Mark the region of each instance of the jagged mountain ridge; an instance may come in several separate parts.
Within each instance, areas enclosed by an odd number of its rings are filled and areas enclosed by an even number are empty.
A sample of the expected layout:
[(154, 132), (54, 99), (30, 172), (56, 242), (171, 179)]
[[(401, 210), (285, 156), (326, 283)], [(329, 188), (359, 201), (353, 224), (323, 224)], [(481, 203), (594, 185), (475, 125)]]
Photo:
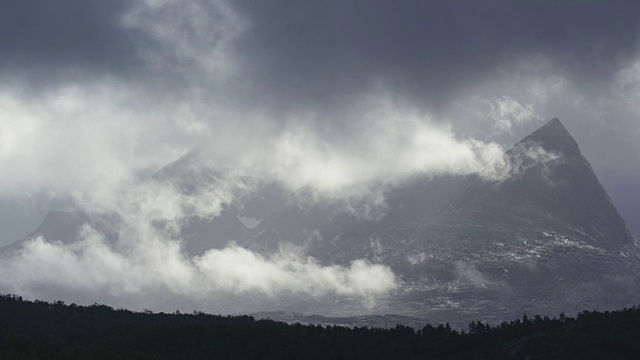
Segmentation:
[[(582, 229), (594, 237), (595, 242), (622, 249), (635, 244), (635, 239), (616, 209), (587, 160), (582, 155), (577, 143), (557, 118), (552, 120), (516, 144), (507, 154), (516, 166), (516, 175), (504, 181), (493, 183), (475, 181), (458, 201), (454, 208), (458, 211), (471, 211), (498, 214), (505, 216), (522, 212), (530, 212), (534, 209), (548, 214), (551, 218), (563, 220)], [(534, 157), (546, 157), (546, 159), (535, 159)]]
[[(211, 248), (222, 248), (232, 239), (242, 246), (264, 253), (276, 251), (282, 242), (298, 244), (322, 263), (347, 265), (354, 259), (363, 258), (390, 266), (399, 279), (400, 289), (377, 303), (373, 308), (363, 309), (356, 300), (336, 298), (332, 301), (312, 301), (307, 298), (286, 299), (286, 310), (277, 301), (215, 310), (231, 312), (270, 310), (282, 310), (338, 316), (351, 316), (366, 313), (396, 313), (464, 324), (471, 318), (499, 321), (505, 318), (521, 316), (522, 312), (555, 314), (565, 311), (634, 305), (640, 291), (637, 276), (640, 260), (637, 242), (626, 226), (573, 138), (558, 119), (553, 119), (518, 143), (506, 153), (514, 172), (512, 177), (492, 182), (473, 177), (414, 178), (387, 193), (388, 208), (382, 216), (370, 218), (356, 216), (330, 204), (301, 205), (291, 201), (285, 189), (274, 182), (263, 185), (258, 192), (226, 206), (220, 216), (211, 220), (192, 219), (181, 231), (186, 253), (197, 255)], [(194, 152), (155, 175), (164, 179), (177, 179), (194, 169), (193, 163), (199, 154)], [(252, 218), (254, 226), (247, 226), (243, 219)]]

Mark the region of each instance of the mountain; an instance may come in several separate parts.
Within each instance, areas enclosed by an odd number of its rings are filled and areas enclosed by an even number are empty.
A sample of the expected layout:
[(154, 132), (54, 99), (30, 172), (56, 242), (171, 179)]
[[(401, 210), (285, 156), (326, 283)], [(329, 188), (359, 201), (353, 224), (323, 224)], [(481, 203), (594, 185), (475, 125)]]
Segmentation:
[[(274, 253), (282, 243), (293, 243), (325, 265), (348, 265), (353, 260), (362, 258), (389, 266), (398, 277), (399, 290), (363, 309), (361, 299), (337, 296), (330, 299), (290, 296), (263, 301), (230, 301), (217, 307), (214, 311), (231, 313), (264, 311), (285, 316), (290, 322), (292, 316), (307, 321), (309, 314), (348, 318), (369, 314), (399, 314), (465, 326), (471, 319), (498, 322), (528, 314), (556, 315), (562, 312), (572, 313), (585, 309), (605, 309), (635, 305), (640, 294), (640, 248), (571, 135), (558, 119), (553, 119), (516, 144), (505, 154), (509, 167), (509, 175), (493, 181), (474, 176), (425, 178), (417, 176), (387, 191), (385, 210), (362, 215), (351, 211), (341, 203), (321, 202), (299, 202), (284, 186), (263, 180), (253, 193), (226, 204), (220, 216), (210, 220), (192, 219), (181, 229), (185, 252), (194, 256), (213, 248), (223, 248), (230, 240), (261, 253)], [(175, 182), (188, 192), (195, 184), (198, 153), (193, 151), (156, 174), (156, 179)], [(69, 239), (76, 235), (79, 223), (53, 216), (44, 228), (59, 228)], [(213, 182), (222, 175), (208, 171), (203, 177)]]
[(90, 217), (87, 213), (80, 211), (49, 211), (46, 215), (39, 227), (31, 233), (19, 240), (15, 242), (0, 248), (0, 253), (9, 254), (19, 249), (25, 242), (41, 237), (49, 241), (53, 241), (72, 242), (78, 240), (79, 231), (81, 226), (86, 223), (91, 223)]
[[(377, 302), (374, 312), (402, 314), (464, 324), (472, 317), (495, 321), (528, 313), (556, 314), (590, 308), (604, 308), (634, 305), (640, 290), (636, 274), (640, 273), (640, 253), (637, 242), (618, 213), (574, 139), (558, 119), (553, 119), (515, 145), (505, 154), (510, 164), (510, 176), (492, 182), (473, 176), (464, 177), (416, 178), (386, 192), (388, 207), (383, 215), (371, 218), (354, 215), (330, 204), (303, 205), (287, 202), (285, 190), (271, 186), (269, 196), (258, 196), (252, 200), (262, 206), (229, 206), (225, 224), (239, 223), (235, 217), (244, 212), (261, 221), (256, 227), (235, 233), (235, 240), (243, 246), (262, 252), (274, 252), (282, 241), (303, 246), (307, 253), (326, 265), (335, 264), (348, 265), (353, 259), (364, 258), (390, 266), (399, 279), (401, 286), (397, 292)], [(352, 316), (358, 303), (343, 299), (310, 305), (308, 299), (287, 300), (287, 311)], [(213, 222), (208, 222), (206, 231), (190, 233), (190, 240), (206, 249), (207, 235), (216, 232)]]
[(633, 236), (602, 186), (589, 163), (582, 155), (577, 143), (558, 119), (553, 119), (515, 145), (506, 153), (514, 167), (514, 175), (503, 181), (495, 183), (475, 182), (468, 188), (466, 194), (454, 205), (457, 211), (465, 210), (511, 218), (519, 213), (531, 215), (533, 211), (542, 212), (556, 221), (563, 221), (594, 237), (593, 241), (599, 245), (624, 250), (637, 245)]

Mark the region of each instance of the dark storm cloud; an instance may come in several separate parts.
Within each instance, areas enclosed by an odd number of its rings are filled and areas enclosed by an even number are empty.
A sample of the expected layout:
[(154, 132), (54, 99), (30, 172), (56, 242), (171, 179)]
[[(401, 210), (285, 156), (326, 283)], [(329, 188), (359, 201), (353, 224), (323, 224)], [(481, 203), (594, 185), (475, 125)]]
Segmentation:
[(552, 69), (574, 80), (580, 80), (585, 74), (589, 80), (608, 78), (620, 63), (636, 52), (640, 17), (640, 3), (632, 1), (530, 1), (526, 0), (460, 1), (371, 1), (367, 0), (331, 1), (266, 0), (234, 2), (240, 13), (249, 16), (251, 27), (238, 44), (241, 58), (248, 66), (247, 79), (278, 106), (293, 104), (305, 108), (349, 102), (353, 96), (380, 85), (396, 94), (408, 96), (432, 106), (443, 104), (460, 89), (491, 76), (525, 57), (542, 57), (551, 61)]
[[(226, 90), (236, 99), (276, 109), (337, 110), (363, 94), (382, 89), (427, 106), (433, 110), (448, 103), (458, 91), (493, 76), (523, 59), (540, 58), (551, 61), (551, 70), (575, 80), (590, 81), (609, 78), (619, 64), (637, 51), (640, 11), (640, 3), (633, 1), (536, 1), (529, 0), (451, 1), (349, 1), (241, 0), (228, 3), (249, 25), (228, 49), (242, 73)], [(163, 78), (176, 86), (200, 77), (184, 72), (185, 66), (192, 66), (177, 54), (167, 50), (163, 41), (133, 23), (123, 27), (123, 18), (142, 3), (131, 0), (63, 0), (59, 1), (7, 0), (0, 3), (0, 65), (5, 72), (47, 81), (61, 69), (68, 78), (69, 72), (108, 73), (118, 76), (145, 75), (157, 82)], [(201, 13), (187, 14), (179, 19), (179, 9), (169, 7), (173, 13), (154, 13), (156, 23), (177, 21), (172, 31), (189, 34), (187, 40), (220, 37), (214, 26), (202, 26)], [(145, 50), (155, 51), (155, 59), (168, 66), (158, 67), (139, 56)], [(198, 9), (218, 8), (215, 1), (196, 1)], [(207, 23), (222, 23), (220, 17), (212, 16)], [(192, 47), (212, 45), (195, 42)]]
[(31, 77), (43, 76), (48, 78), (53, 70), (70, 70), (77, 71), (83, 69), (91, 71), (119, 71), (130, 66), (135, 54), (135, 33), (122, 27), (120, 22), (123, 15), (128, 11), (132, 4), (132, 0), (61, 0), (53, 1), (31, 0), (5, 0), (0, 3), (0, 62), (3, 72), (25, 70), (36, 75)]

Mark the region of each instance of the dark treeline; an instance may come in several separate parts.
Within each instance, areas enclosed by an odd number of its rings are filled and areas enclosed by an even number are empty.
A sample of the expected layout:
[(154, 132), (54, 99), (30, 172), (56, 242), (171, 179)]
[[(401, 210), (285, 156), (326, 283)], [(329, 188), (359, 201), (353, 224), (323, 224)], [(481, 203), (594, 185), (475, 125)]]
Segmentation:
[(249, 316), (220, 316), (196, 312), (192, 314), (137, 312), (101, 305), (81, 306), (60, 302), (28, 301), (13, 295), (0, 295), (0, 359), (7, 359), (640, 359), (640, 311), (637, 307), (611, 312), (584, 311), (575, 318), (561, 316), (552, 319), (538, 316), (521, 318), (495, 326), (473, 321), (465, 331), (457, 331), (446, 325), (428, 325), (418, 330), (400, 325), (390, 329), (287, 324), (269, 320), (256, 320)]

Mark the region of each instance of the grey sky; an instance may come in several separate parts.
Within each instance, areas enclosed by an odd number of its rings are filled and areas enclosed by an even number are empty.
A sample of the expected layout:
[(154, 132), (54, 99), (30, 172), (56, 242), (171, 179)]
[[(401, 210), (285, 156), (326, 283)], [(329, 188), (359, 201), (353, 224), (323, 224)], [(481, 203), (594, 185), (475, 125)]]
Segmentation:
[[(6, 234), (0, 241), (7, 244), (50, 208), (79, 193), (99, 198), (121, 184), (144, 177), (196, 145), (208, 150), (214, 162), (228, 168), (232, 164), (261, 162), (296, 187), (309, 184), (330, 191), (367, 182), (378, 177), (398, 179), (416, 172), (461, 173), (492, 165), (491, 155), (466, 157), (467, 150), (480, 154), (494, 143), (507, 147), (553, 116), (561, 119), (576, 139), (634, 233), (640, 234), (640, 119), (639, 3), (634, 1), (363, 1), (281, 1), (67, 0), (61, 1), (9, 0), (0, 5), (0, 161), (4, 180), (0, 181), (1, 222)], [(422, 131), (444, 141), (441, 145), (418, 144), (409, 136)], [(305, 162), (334, 175), (318, 181)], [(452, 166), (445, 166), (426, 155), (439, 145), (447, 156), (432, 152)], [(378, 164), (366, 165), (355, 174), (343, 169), (380, 159)], [(410, 159), (413, 151), (423, 153), (417, 164)], [(273, 152), (276, 160), (268, 161), (262, 157)], [(470, 140), (483, 142), (471, 150)], [(10, 215), (18, 203), (21, 211)]]
[(607, 81), (622, 63), (636, 52), (640, 6), (633, 2), (573, 1), (402, 1), (331, 1), (309, 2), (285, 1), (240, 1), (236, 7), (250, 19), (250, 28), (239, 41), (238, 48), (242, 60), (249, 63), (250, 78), (279, 106), (289, 106), (293, 103), (303, 106), (347, 101), (379, 82), (399, 96), (405, 96), (430, 107), (443, 108), (454, 98), (460, 90), (498, 74), (515, 62), (541, 56), (551, 60), (550, 70), (588, 86), (597, 81)]

